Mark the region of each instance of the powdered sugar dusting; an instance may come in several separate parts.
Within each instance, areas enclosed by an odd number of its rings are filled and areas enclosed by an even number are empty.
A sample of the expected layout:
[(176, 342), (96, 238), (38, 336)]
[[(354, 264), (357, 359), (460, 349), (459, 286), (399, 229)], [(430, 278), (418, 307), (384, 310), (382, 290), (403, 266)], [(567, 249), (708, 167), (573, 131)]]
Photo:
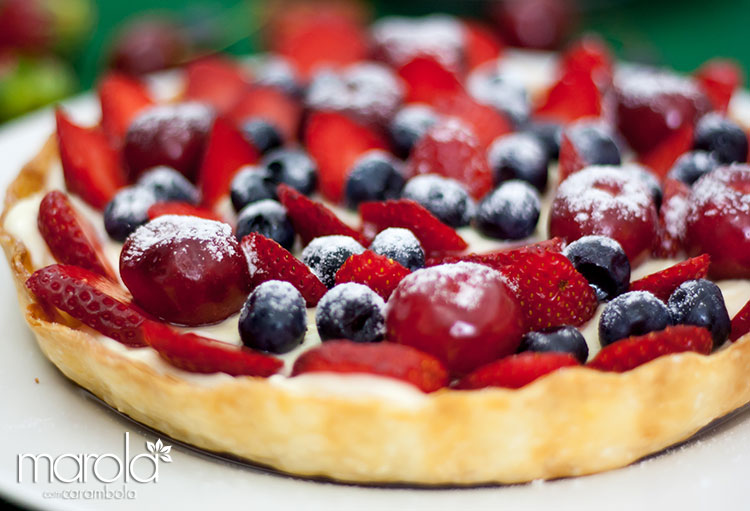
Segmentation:
[(736, 189), (732, 185), (736, 183), (750, 182), (750, 166), (738, 164), (717, 169), (699, 179), (693, 186), (686, 209), (688, 222), (697, 220), (699, 216), (717, 216), (750, 215), (750, 195)]

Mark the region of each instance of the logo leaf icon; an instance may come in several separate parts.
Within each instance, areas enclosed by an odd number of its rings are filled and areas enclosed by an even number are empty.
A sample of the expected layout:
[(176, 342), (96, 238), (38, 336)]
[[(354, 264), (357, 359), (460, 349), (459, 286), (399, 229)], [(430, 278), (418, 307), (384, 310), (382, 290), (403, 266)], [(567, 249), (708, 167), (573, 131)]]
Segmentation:
[(171, 456), (168, 454), (161, 454), (160, 457), (161, 460), (166, 463), (171, 463), (172, 461)]
[(163, 445), (161, 439), (157, 439), (155, 446), (156, 451), (157, 451), (161, 452)]
[(147, 441), (146, 444), (147, 450), (152, 453), (155, 453), (156, 451), (156, 447), (154, 444), (154, 443)]
[(166, 454), (170, 453), (171, 449), (171, 446), (167, 445), (159, 452)]

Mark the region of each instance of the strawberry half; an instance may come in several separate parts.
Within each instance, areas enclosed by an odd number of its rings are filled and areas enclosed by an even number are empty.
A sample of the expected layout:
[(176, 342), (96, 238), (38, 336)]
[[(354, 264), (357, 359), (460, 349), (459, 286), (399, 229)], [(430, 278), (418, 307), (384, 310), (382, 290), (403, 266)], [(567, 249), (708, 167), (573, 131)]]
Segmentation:
[(128, 346), (141, 346), (145, 345), (140, 327), (147, 317), (129, 303), (133, 298), (122, 288), (110, 280), (98, 274), (77, 266), (56, 264), (42, 268), (33, 273), (25, 283), (26, 287), (41, 300), (54, 306), (97, 331)]
[(71, 204), (66, 194), (58, 190), (53, 190), (45, 195), (40, 204), (37, 222), (39, 231), (56, 260), (63, 264), (75, 265), (113, 279), (114, 273), (103, 254), (101, 246), (93, 227)]
[(663, 270), (647, 276), (631, 283), (629, 291), (649, 291), (662, 301), (666, 302), (674, 291), (683, 283), (687, 281), (705, 278), (708, 272), (710, 264), (710, 256), (706, 254), (701, 255), (676, 264)]
[(186, 66), (186, 80), (185, 99), (206, 103), (214, 107), (218, 113), (223, 114), (229, 112), (249, 86), (247, 76), (237, 63), (229, 59), (212, 55), (195, 61)]
[(592, 368), (604, 371), (625, 372), (664, 355), (689, 351), (696, 352), (705, 355), (709, 355), (714, 344), (710, 333), (707, 329), (694, 326), (679, 325), (668, 327), (664, 330), (650, 333), (640, 336), (630, 337), (613, 343), (605, 347), (587, 365)]
[(485, 149), (489, 147), (496, 138), (512, 131), (512, 126), (504, 116), (492, 107), (479, 103), (467, 94), (456, 94), (451, 96), (439, 98), (434, 103), (437, 112), (447, 117), (456, 117), (471, 127), (481, 146)]
[(735, 91), (742, 86), (743, 79), (742, 70), (736, 62), (729, 60), (717, 59), (713, 59), (703, 64), (695, 73), (695, 76), (701, 89), (707, 96), (715, 109), (721, 112), (726, 112), (730, 101)]
[(599, 117), (602, 112), (602, 100), (600, 91), (591, 75), (587, 72), (571, 71), (563, 74), (560, 78), (549, 90), (539, 105), (535, 108), (535, 116), (563, 123), (571, 122), (586, 117)]
[(206, 374), (222, 372), (234, 376), (247, 376), (268, 377), (278, 372), (283, 365), (282, 361), (273, 357), (257, 352), (243, 346), (241, 347), (190, 333), (179, 333), (168, 326), (154, 321), (146, 321), (142, 327), (145, 339), (149, 346), (157, 351), (161, 357), (177, 368), (190, 372)]
[(434, 58), (429, 56), (417, 56), (399, 68), (398, 73), (405, 85), (405, 103), (422, 103), (435, 104), (439, 99), (459, 94), (464, 94), (464, 89), (458, 77)]
[(339, 219), (334, 213), (321, 203), (312, 200), (286, 184), (282, 184), (277, 187), (277, 193), (279, 200), (287, 211), (288, 216), (293, 225), (296, 232), (300, 235), (303, 245), (307, 245), (311, 241), (318, 237), (332, 235), (340, 235), (349, 236), (355, 239), (363, 245), (368, 245), (367, 241), (359, 233)]
[(472, 70), (482, 64), (497, 59), (501, 54), (503, 50), (503, 44), (489, 26), (477, 21), (468, 20), (463, 22), (465, 45), (465, 53), (466, 69)]
[(280, 130), (285, 140), (290, 141), (297, 139), (302, 113), (302, 107), (299, 102), (277, 88), (268, 86), (255, 86), (245, 93), (227, 114), (230, 120), (239, 126), (249, 118), (257, 118), (265, 120)]
[(639, 155), (638, 161), (649, 168), (659, 177), (664, 178), (679, 157), (683, 154), (691, 149), (693, 144), (693, 124), (687, 123), (668, 136), (651, 149)]
[(220, 117), (215, 120), (208, 139), (204, 157), (198, 175), (198, 183), (202, 196), (202, 205), (211, 208), (223, 197), (229, 193), (232, 179), (238, 170), (243, 166), (253, 164), (259, 161), (260, 155), (257, 149), (247, 142), (241, 133), (228, 121)]
[(306, 302), (308, 307), (314, 307), (322, 297), (328, 289), (310, 269), (275, 241), (269, 239), (258, 233), (251, 233), (242, 239), (240, 245), (247, 261), (250, 278), (250, 287), (253, 289), (262, 283), (271, 280), (281, 280), (291, 283), (302, 295)]
[(127, 184), (124, 171), (120, 165), (118, 154), (109, 144), (107, 137), (100, 130), (83, 128), (71, 122), (63, 110), (57, 109), (55, 114), (57, 126), (57, 141), (67, 189), (79, 196), (86, 202), (96, 209), (102, 210), (119, 189)]
[(153, 205), (147, 211), (148, 218), (151, 220), (160, 216), (169, 215), (193, 216), (210, 220), (224, 222), (223, 218), (212, 210), (202, 207), (193, 205), (185, 202), (171, 201), (167, 202), (160, 202)]
[(657, 230), (657, 244), (652, 251), (656, 258), (676, 258), (683, 250), (683, 245), (686, 232), (686, 216), (691, 187), (681, 181), (667, 177), (663, 184), (663, 197), (662, 204), (659, 210), (659, 224)]
[(729, 338), (733, 343), (735, 341), (750, 331), (750, 301), (748, 301), (736, 315), (731, 319), (731, 332)]
[(319, 188), (325, 198), (335, 203), (339, 203), (343, 197), (345, 183), (352, 166), (362, 154), (372, 149), (387, 149), (388, 144), (379, 134), (339, 113), (327, 112), (316, 112), (309, 117), (305, 133), (305, 144), (309, 153), (318, 164), (319, 176)]
[(424, 392), (433, 392), (446, 386), (449, 381), (448, 371), (437, 358), (405, 345), (386, 342), (376, 343), (358, 343), (346, 340), (333, 340), (324, 343), (303, 353), (296, 361), (293, 368), (292, 376), (316, 372), (351, 373), (372, 374), (401, 380), (410, 383)]
[(426, 267), (461, 262), (472, 262), (489, 266), (495, 269), (500, 269), (508, 265), (516, 263), (524, 256), (529, 253), (540, 254), (546, 252), (561, 253), (563, 248), (563, 241), (556, 237), (551, 239), (514, 248), (491, 252), (483, 254), (470, 253), (465, 255), (436, 257), (430, 258), (426, 261)]
[(515, 389), (522, 387), (545, 375), (564, 367), (577, 366), (581, 365), (574, 356), (568, 353), (544, 352), (526, 352), (509, 356), (482, 366), (461, 379), (456, 386), (457, 389), (478, 389), (488, 387), (499, 387)]
[(113, 147), (120, 147), (130, 125), (137, 114), (154, 103), (145, 85), (136, 79), (114, 72), (110, 72), (99, 82), (98, 91), (101, 107), (101, 126)]
[(393, 291), (399, 283), (410, 271), (399, 263), (385, 256), (367, 250), (361, 254), (350, 256), (337, 272), (335, 278), (336, 285), (349, 282), (353, 282), (365, 285), (381, 296), (384, 300), (388, 300)]
[(613, 73), (612, 56), (605, 42), (597, 36), (585, 35), (578, 40), (565, 50), (561, 57), (561, 68), (564, 75), (570, 73), (583, 73), (589, 75), (600, 90), (604, 91), (612, 85)]
[(371, 232), (373, 235), (389, 227), (399, 227), (409, 229), (419, 240), (427, 256), (441, 255), (447, 252), (461, 252), (469, 246), (457, 233), (454, 229), (441, 222), (425, 208), (418, 203), (408, 199), (400, 199), (381, 202), (367, 202), (360, 204), (359, 211), (365, 226), (365, 232)]
[(598, 304), (594, 291), (587, 281), (563, 254), (551, 252), (519, 254), (515, 263), (500, 268), (517, 291), (517, 297), (523, 313), (527, 327), (530, 331), (551, 327), (569, 325), (580, 326), (593, 317)]

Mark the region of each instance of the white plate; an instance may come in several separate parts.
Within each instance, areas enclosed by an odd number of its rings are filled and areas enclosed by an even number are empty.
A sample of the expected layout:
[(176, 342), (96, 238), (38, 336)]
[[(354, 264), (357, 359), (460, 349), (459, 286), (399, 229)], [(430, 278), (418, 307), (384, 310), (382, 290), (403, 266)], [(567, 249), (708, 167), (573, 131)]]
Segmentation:
[[(115, 414), (65, 379), (42, 355), (20, 313), (7, 264), (0, 265), (0, 323), (4, 332), (0, 348), (0, 493), (15, 502), (41, 509), (164, 509), (212, 509), (241, 507), (251, 509), (323, 509), (328, 511), (359, 509), (560, 509), (733, 509), (750, 507), (750, 499), (745, 486), (750, 467), (750, 414), (747, 409), (694, 441), (626, 468), (588, 477), (510, 486), (467, 489), (420, 489), (370, 488), (309, 481), (267, 473), (223, 460), (206, 457), (177, 445), (171, 450), (172, 464), (161, 463), (158, 483), (127, 483), (126, 490), (135, 492), (135, 500), (44, 498), (44, 492), (80, 492), (102, 490), (103, 484), (92, 478), (86, 483), (32, 483), (26, 474), (23, 484), (17, 481), (17, 459), (20, 454), (121, 454), (126, 431), (129, 435), (132, 455), (145, 452), (145, 441), (155, 441), (159, 436)], [(0, 132), (0, 188), (4, 189), (21, 167), (37, 151), (54, 126), (51, 112), (45, 111), (10, 124)], [(90, 98), (81, 98), (68, 104), (79, 119), (95, 117), (96, 106)], [(122, 489), (122, 483), (113, 483), (109, 489)]]

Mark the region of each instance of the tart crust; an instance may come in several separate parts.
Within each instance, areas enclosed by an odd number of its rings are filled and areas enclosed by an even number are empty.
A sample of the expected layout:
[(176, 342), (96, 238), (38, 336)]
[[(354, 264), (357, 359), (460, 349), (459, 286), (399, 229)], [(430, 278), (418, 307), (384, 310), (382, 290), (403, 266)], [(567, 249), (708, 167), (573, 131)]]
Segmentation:
[[(206, 386), (159, 370), (112, 350), (78, 322), (37, 302), (23, 284), (33, 270), (25, 245), (0, 228), (0, 241), (10, 263), (23, 313), (43, 352), (66, 376), (123, 413), (174, 438), (207, 450), (230, 454), (297, 475), (328, 477), (344, 481), (374, 483), (450, 484), (510, 483), (587, 474), (621, 467), (690, 437), (704, 426), (750, 401), (750, 335), (707, 357), (693, 353), (665, 356), (621, 375), (580, 368), (565, 368), (518, 390), (488, 388), (476, 391), (443, 390), (419, 397), (410, 405), (380, 396), (345, 394), (253, 377), (237, 377)], [(7, 191), (2, 223), (14, 203), (45, 188), (46, 177), (58, 157), (55, 139), (50, 139), (35, 159), (26, 165)], [(339, 376), (342, 388), (347, 386), (347, 376)]]

